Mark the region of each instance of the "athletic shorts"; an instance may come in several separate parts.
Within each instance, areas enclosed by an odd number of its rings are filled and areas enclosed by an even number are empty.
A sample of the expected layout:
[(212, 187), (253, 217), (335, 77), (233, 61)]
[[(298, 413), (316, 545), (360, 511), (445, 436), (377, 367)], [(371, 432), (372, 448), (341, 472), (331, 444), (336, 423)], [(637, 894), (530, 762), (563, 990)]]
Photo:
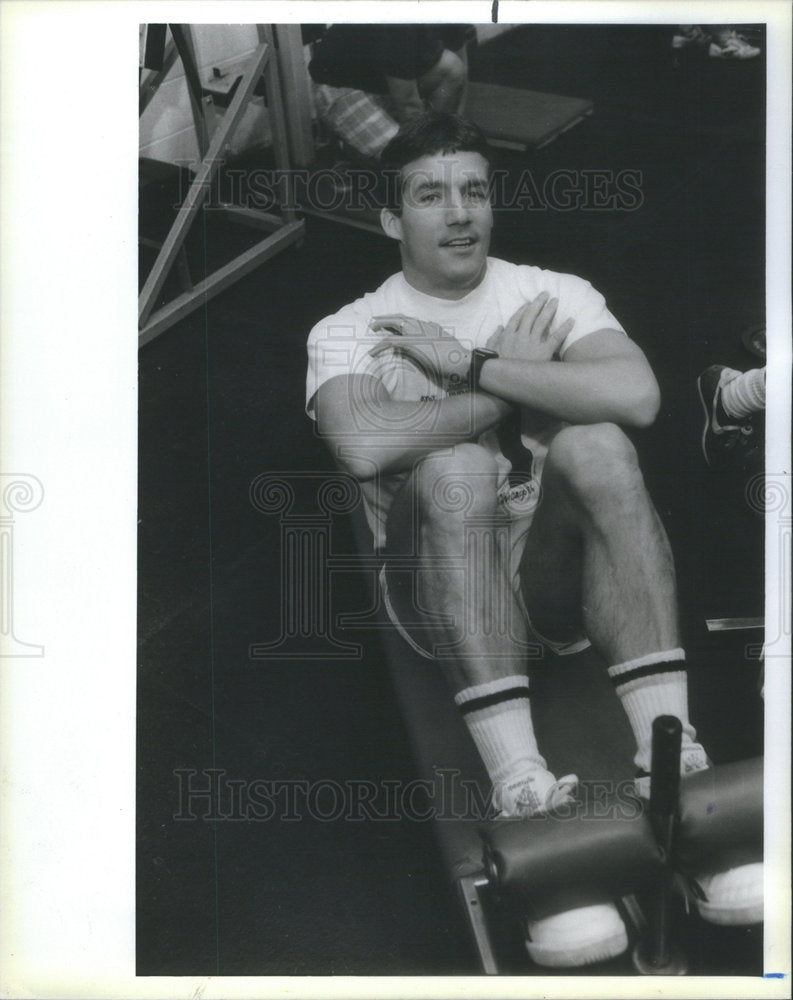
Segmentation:
[[(416, 570), (388, 564), (388, 553), (384, 552), (385, 561), (380, 571), (379, 579), (385, 610), (391, 622), (410, 647), (424, 658), (432, 660), (438, 659), (432, 651), (427, 627), (416, 620), (419, 614), (412, 608), (412, 577)], [(528, 628), (530, 641), (535, 641), (556, 655), (571, 655), (589, 647), (591, 642), (584, 636), (560, 642), (544, 637), (532, 624), (523, 599), (520, 575), (520, 567), (528, 533), (532, 523), (532, 515), (509, 521), (510, 572), (513, 592)]]
[(316, 111), (321, 120), (337, 135), (365, 156), (376, 160), (387, 144), (396, 134), (400, 127), (389, 112), (389, 103), (387, 97), (347, 87), (334, 87), (324, 84), (312, 83)]

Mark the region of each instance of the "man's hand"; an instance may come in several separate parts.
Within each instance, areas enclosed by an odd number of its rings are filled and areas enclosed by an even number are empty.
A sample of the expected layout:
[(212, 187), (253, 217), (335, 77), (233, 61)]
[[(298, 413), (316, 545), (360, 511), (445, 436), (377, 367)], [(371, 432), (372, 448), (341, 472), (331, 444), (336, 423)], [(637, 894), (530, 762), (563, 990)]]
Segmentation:
[(402, 124), (411, 118), (423, 113), (426, 109), (424, 102), (419, 92), (417, 79), (405, 80), (386, 76), (386, 83), (394, 108), (394, 115), (398, 123)]
[(397, 315), (373, 317), (369, 327), (375, 331), (384, 331), (391, 334), (368, 351), (371, 356), (376, 357), (388, 350), (393, 350), (409, 358), (416, 364), (433, 380), (449, 392), (459, 391), (467, 386), (467, 378), (471, 361), (471, 352), (450, 333), (436, 323), (397, 314)]
[(502, 358), (512, 358), (534, 362), (551, 361), (566, 337), (573, 328), (574, 319), (569, 318), (554, 328), (558, 299), (549, 297), (548, 292), (543, 292), (532, 301), (528, 302), (514, 313), (505, 327), (498, 327), (487, 343), (487, 347), (498, 352)]

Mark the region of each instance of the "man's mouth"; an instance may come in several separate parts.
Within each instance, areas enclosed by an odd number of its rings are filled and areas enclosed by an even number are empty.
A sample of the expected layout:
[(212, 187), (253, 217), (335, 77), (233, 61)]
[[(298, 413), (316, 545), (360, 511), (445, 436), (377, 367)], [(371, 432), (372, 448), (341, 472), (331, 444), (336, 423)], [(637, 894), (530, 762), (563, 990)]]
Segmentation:
[(474, 236), (469, 236), (465, 237), (460, 237), (445, 241), (440, 245), (447, 247), (453, 247), (464, 248), (472, 246), (478, 241)]

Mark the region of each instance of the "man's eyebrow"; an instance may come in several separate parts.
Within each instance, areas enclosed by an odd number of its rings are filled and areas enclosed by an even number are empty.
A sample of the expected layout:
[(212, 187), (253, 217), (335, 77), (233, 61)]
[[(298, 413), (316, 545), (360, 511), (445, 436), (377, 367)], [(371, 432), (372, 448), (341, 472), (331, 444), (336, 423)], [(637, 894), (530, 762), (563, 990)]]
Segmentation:
[(443, 182), (426, 178), (415, 181), (415, 190), (419, 191), (430, 190), (439, 190), (443, 188)]

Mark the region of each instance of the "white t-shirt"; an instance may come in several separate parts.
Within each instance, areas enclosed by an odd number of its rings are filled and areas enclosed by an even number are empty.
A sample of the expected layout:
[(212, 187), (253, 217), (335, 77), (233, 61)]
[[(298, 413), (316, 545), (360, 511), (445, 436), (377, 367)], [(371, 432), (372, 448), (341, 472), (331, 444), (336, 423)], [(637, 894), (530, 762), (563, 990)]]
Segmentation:
[[(319, 386), (332, 377), (345, 374), (368, 374), (381, 379), (392, 398), (407, 401), (444, 398), (447, 392), (408, 359), (390, 350), (373, 359), (367, 352), (386, 335), (369, 327), (374, 316), (400, 314), (436, 323), (455, 336), (468, 349), (484, 346), (497, 327), (505, 325), (518, 308), (544, 291), (559, 300), (556, 316), (559, 323), (571, 317), (576, 322), (558, 352), (562, 358), (570, 345), (590, 333), (605, 329), (625, 331), (608, 309), (602, 296), (585, 279), (488, 257), (486, 274), (482, 282), (462, 299), (452, 300), (437, 298), (418, 291), (408, 283), (401, 272), (389, 278), (377, 289), (316, 324), (309, 335), (306, 411), (315, 420), (314, 398)], [(525, 409), (521, 421), (521, 440), (533, 457), (531, 481), (515, 488), (506, 481), (511, 465), (501, 452), (494, 429), (480, 436), (479, 443), (495, 454), (501, 474), (498, 499), (514, 518), (531, 516), (539, 495), (539, 479), (548, 443), (561, 424), (558, 420)], [(407, 472), (379, 477), (361, 483), (376, 547), (385, 543), (385, 522), (393, 496), (407, 478)], [(352, 433), (349, 447), (361, 449), (363, 438)]]

